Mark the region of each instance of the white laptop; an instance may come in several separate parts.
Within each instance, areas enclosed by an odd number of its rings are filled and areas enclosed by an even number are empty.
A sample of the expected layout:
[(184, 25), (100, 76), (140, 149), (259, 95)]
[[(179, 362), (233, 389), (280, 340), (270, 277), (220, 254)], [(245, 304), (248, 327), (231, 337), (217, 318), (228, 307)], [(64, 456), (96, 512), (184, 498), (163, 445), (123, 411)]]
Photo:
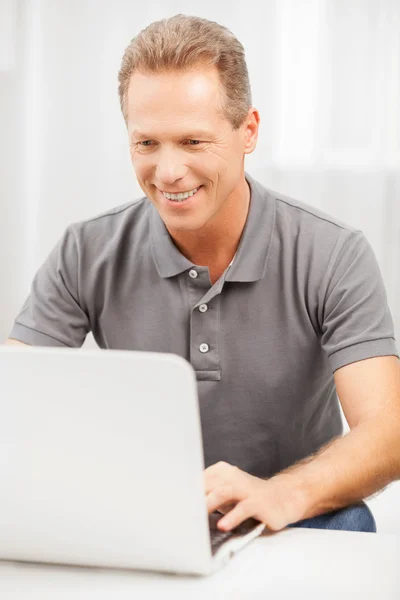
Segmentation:
[(207, 514), (204, 486), (204, 465), (196, 380), (193, 368), (182, 358), (172, 354), (126, 351), (0, 346), (0, 559), (150, 570), (180, 573), (205, 574), (213, 572), (264, 530), (264, 525), (251, 518), (232, 533), (220, 532), (216, 526), (220, 513)]

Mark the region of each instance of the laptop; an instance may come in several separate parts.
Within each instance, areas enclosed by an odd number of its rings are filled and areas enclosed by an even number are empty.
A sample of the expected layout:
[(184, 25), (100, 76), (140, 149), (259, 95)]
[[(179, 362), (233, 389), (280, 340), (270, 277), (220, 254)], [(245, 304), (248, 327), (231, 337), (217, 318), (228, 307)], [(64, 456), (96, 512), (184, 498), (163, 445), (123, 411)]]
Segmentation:
[(204, 485), (204, 462), (195, 372), (187, 361), (175, 354), (114, 350), (0, 346), (0, 559), (89, 566), (122, 568), (205, 575), (214, 572), (263, 531), (265, 525), (251, 518), (232, 532), (220, 532), (217, 528), (220, 513), (207, 514)]

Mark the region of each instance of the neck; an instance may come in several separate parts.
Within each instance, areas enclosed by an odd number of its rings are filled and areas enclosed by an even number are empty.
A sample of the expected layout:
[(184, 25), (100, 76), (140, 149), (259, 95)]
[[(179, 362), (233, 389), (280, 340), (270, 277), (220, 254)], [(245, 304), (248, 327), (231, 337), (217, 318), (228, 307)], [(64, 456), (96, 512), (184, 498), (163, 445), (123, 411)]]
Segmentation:
[(175, 244), (182, 254), (194, 264), (201, 266), (207, 266), (214, 270), (223, 272), (232, 260), (237, 250), (247, 217), (250, 203), (250, 187), (245, 179), (243, 185), (229, 196), (216, 214), (204, 227), (196, 231), (169, 231)]

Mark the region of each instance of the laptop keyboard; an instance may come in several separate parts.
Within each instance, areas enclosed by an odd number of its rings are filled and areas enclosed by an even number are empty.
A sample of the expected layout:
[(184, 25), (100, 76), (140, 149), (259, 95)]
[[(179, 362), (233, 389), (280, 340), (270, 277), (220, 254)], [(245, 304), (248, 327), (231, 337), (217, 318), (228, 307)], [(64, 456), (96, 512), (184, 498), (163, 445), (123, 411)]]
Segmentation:
[(253, 518), (248, 519), (231, 531), (227, 532), (221, 531), (217, 528), (217, 524), (224, 515), (218, 512), (215, 512), (209, 515), (209, 524), (212, 555), (214, 555), (225, 542), (233, 537), (241, 537), (253, 530), (260, 523)]

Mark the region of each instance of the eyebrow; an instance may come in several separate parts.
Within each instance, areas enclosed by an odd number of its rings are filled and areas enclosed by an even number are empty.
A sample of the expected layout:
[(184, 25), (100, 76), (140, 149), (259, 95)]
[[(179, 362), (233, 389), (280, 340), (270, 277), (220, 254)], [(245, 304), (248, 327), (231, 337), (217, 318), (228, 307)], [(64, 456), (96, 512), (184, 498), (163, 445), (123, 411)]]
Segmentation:
[[(208, 131), (204, 130), (193, 130), (181, 135), (178, 135), (173, 137), (187, 139), (208, 138), (212, 137), (212, 133)], [(130, 137), (132, 138), (145, 139), (145, 140), (150, 139), (154, 139), (154, 135), (143, 132), (143, 133), (138, 130), (133, 130)]]

